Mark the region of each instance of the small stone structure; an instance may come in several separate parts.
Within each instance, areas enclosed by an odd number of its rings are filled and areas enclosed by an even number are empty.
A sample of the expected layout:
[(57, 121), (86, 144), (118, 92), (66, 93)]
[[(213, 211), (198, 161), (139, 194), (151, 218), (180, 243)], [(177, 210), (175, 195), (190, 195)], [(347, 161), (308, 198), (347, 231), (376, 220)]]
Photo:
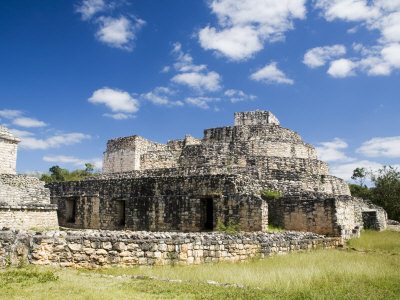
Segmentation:
[(319, 248), (333, 248), (343, 245), (343, 240), (339, 238), (328, 238), (316, 234), (297, 232), (265, 232), (243, 233), (232, 235), (213, 233), (163, 233), (116, 231), (101, 231), (85, 230), (83, 231), (57, 231), (53, 232), (13, 231), (0, 231), (0, 267), (9, 264), (30, 263), (38, 265), (50, 265), (79, 268), (79, 267), (92, 268), (112, 266), (154, 265), (177, 264), (188, 265), (192, 264), (243, 261), (250, 258), (263, 257), (272, 255)]
[[(235, 112), (235, 126), (206, 129), (201, 140), (188, 135), (183, 139), (169, 141), (166, 145), (152, 142), (136, 135), (109, 140), (103, 160), (103, 174), (81, 181), (52, 183), (48, 185), (51, 191), (52, 203), (58, 204), (59, 225), (72, 228), (148, 230), (153, 231), (214, 231), (219, 221), (225, 224), (229, 221), (240, 224), (243, 231), (266, 231), (269, 224), (292, 230), (307, 231), (346, 238), (358, 236), (361, 228), (385, 229), (387, 217), (383, 209), (359, 198), (351, 197), (348, 185), (345, 181), (329, 174), (329, 166), (318, 159), (316, 149), (302, 140), (299, 134), (281, 126), (277, 118), (269, 111)], [(283, 197), (269, 197), (265, 190), (279, 191)]]
[(57, 214), (57, 204), (50, 204), (50, 191), (44, 187), (44, 182), (40, 181), (36, 178), (23, 175), (16, 175), (17, 144), (21, 141), (17, 138), (6, 128), (0, 125), (0, 228), (28, 229), (33, 228), (49, 228), (53, 229), (58, 227)]

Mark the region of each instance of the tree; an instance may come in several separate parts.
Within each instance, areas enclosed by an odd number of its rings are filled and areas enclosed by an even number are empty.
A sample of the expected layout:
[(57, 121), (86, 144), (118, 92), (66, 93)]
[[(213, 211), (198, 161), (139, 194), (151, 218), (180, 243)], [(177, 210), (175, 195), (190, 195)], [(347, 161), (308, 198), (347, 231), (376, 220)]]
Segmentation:
[(366, 179), (368, 174), (367, 170), (364, 168), (356, 168), (353, 172), (353, 174), (351, 178), (352, 179), (357, 182), (358, 182), (361, 187), (363, 187), (365, 184)]
[[(374, 203), (384, 208), (387, 212), (390, 219), (400, 221), (400, 172), (395, 168), (391, 166), (384, 166), (384, 167), (375, 172), (368, 172), (363, 168), (356, 168), (353, 172), (352, 179), (358, 182), (360, 184), (351, 184), (349, 185), (352, 196), (362, 197), (362, 198), (371, 200)], [(365, 181), (369, 178), (374, 185), (373, 187), (369, 188), (365, 185)]]
[(68, 181), (77, 181), (82, 180), (89, 176), (98, 175), (101, 173), (98, 171), (94, 171), (94, 165), (90, 163), (86, 163), (85, 166), (85, 170), (75, 170), (70, 172), (68, 169), (63, 169), (58, 166), (59, 165), (53, 166), (49, 169), (49, 173), (42, 174), (40, 178), (40, 180), (44, 181), (47, 183), (51, 182)]

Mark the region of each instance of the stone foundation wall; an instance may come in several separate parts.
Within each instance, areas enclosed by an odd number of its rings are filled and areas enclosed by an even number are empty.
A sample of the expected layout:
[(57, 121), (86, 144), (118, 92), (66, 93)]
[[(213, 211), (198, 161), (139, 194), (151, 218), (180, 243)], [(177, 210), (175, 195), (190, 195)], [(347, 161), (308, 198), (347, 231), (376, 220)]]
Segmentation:
[(9, 228), (26, 230), (34, 228), (39, 229), (58, 229), (57, 210), (56, 205), (49, 205), (28, 205), (20, 206), (0, 205), (0, 228), (4, 227)]
[(339, 238), (326, 238), (317, 234), (293, 232), (241, 233), (233, 235), (227, 235), (215, 233), (166, 233), (93, 231), (45, 232), (28, 232), (0, 231), (0, 266), (4, 266), (10, 263), (17, 264), (22, 262), (40, 265), (49, 265), (79, 268), (79, 267), (94, 268), (112, 266), (156, 265), (177, 264), (188, 265), (192, 264), (242, 261), (252, 258), (319, 248), (333, 248), (343, 245), (343, 241)]

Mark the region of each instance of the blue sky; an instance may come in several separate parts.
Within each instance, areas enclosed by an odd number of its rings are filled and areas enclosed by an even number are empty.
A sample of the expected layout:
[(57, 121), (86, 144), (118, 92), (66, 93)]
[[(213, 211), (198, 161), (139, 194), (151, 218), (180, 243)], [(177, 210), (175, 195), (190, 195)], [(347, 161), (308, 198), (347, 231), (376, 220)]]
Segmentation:
[(84, 161), (99, 164), (108, 139), (136, 134), (151, 140), (164, 143), (188, 134), (201, 138), (205, 128), (232, 125), (234, 111), (269, 110), (279, 118), (282, 126), (299, 132), (305, 141), (317, 147), (321, 159), (330, 163), (332, 174), (348, 179), (356, 166), (379, 168), (382, 164), (399, 165), (400, 151), (400, 0), (313, 0), (213, 0), (209, 1), (165, 0), (90, 0), (68, 1), (38, 0), (0, 1), (0, 122), (22, 138), (19, 149), (17, 167), (19, 173), (34, 171), (45, 172), (55, 163), (67, 169), (83, 168)]

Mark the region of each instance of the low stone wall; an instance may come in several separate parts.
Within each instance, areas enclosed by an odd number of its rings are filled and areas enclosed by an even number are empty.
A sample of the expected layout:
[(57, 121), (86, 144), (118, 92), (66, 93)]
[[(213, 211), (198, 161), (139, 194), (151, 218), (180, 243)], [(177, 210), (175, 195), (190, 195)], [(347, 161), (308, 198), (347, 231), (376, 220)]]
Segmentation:
[(298, 232), (265, 232), (241, 233), (234, 235), (228, 235), (216, 233), (161, 233), (118, 231), (102, 231), (86, 230), (84, 231), (51, 231), (45, 232), (23, 231), (0, 231), (0, 267), (9, 264), (29, 263), (39, 265), (51, 265), (76, 268), (81, 267), (94, 268), (112, 266), (152, 265), (177, 264), (189, 265), (191, 264), (244, 261), (250, 258), (269, 256), (275, 254), (284, 254), (289, 252), (322, 248), (333, 248), (344, 244), (341, 238), (327, 238), (317, 234)]

